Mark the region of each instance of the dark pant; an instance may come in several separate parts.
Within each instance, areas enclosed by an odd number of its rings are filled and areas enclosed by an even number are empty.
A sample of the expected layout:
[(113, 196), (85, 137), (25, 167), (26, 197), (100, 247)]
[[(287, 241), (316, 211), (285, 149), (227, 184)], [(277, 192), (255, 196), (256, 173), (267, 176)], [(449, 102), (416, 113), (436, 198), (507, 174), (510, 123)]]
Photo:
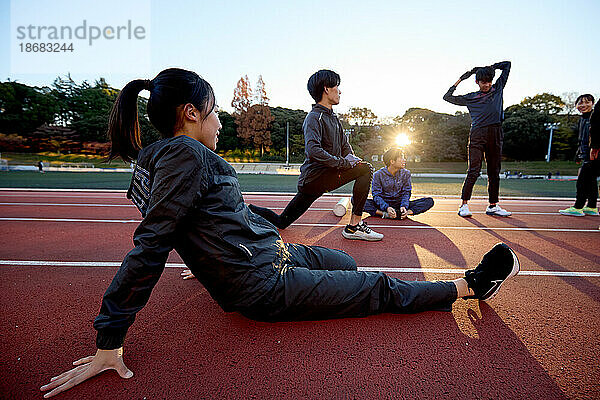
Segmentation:
[(312, 203), (326, 192), (339, 188), (349, 182), (354, 181), (353, 194), (354, 201), (353, 208), (353, 214), (358, 215), (362, 215), (363, 210), (369, 191), (373, 173), (373, 168), (370, 163), (362, 162), (352, 168), (346, 170), (342, 170), (331, 168), (326, 170), (315, 179), (299, 188), (298, 192), (280, 215), (266, 208), (253, 205), (249, 205), (250, 209), (255, 213), (260, 215), (278, 228), (285, 229), (307, 211)]
[(346, 252), (315, 246), (289, 244), (290, 260), (288, 268), (282, 268), (277, 283), (272, 291), (248, 308), (240, 312), (249, 318), (264, 321), (313, 320), (364, 316), (382, 313), (413, 313), (431, 310), (442, 311), (451, 311), (451, 306), (457, 298), (456, 286), (451, 282), (404, 281), (390, 277), (383, 273), (357, 271), (355, 261)]
[(503, 139), (503, 134), (501, 124), (492, 125), (473, 129), (470, 133), (468, 148), (468, 167), (467, 176), (464, 182), (461, 196), (462, 200), (470, 200), (471, 198), (473, 187), (480, 174), (482, 162), (485, 159), (487, 166), (489, 204), (494, 204), (498, 202), (499, 186)]
[[(434, 204), (434, 200), (430, 197), (426, 197), (409, 201), (408, 210), (412, 210), (414, 216), (425, 212), (432, 208)], [(365, 204), (364, 211), (369, 213), (370, 215), (375, 216), (376, 212), (379, 208), (373, 199), (367, 199)], [(390, 205), (396, 210), (397, 218), (395, 219), (400, 219), (400, 206), (397, 204)], [(386, 210), (380, 210), (383, 211), (388, 211)]]
[(600, 159), (585, 162), (582, 166), (578, 177), (576, 186), (577, 188), (576, 201), (574, 207), (580, 209), (587, 203), (588, 207), (596, 208), (598, 196), (598, 187), (597, 178), (600, 173)]

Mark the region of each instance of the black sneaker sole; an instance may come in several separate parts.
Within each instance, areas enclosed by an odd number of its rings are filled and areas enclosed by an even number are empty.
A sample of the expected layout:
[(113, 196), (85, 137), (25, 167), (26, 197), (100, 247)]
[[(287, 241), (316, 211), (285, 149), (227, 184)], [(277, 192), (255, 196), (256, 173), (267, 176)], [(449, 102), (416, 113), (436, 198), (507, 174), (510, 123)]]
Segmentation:
[(507, 277), (496, 285), (491, 288), (487, 293), (482, 296), (481, 301), (487, 301), (492, 299), (499, 291), (503, 283), (508, 279), (512, 277), (517, 275), (520, 270), (520, 263), (516, 254), (512, 249), (513, 248), (508, 247), (513, 257), (513, 267), (511, 271)]

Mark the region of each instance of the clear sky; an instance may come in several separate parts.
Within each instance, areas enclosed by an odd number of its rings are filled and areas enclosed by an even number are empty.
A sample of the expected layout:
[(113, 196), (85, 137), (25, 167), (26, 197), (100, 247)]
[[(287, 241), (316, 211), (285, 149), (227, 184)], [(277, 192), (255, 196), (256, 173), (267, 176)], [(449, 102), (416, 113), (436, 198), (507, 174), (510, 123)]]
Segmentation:
[[(461, 74), (472, 67), (504, 60), (512, 60), (512, 70), (505, 91), (505, 106), (520, 102), (524, 97), (543, 92), (559, 94), (570, 91), (600, 94), (600, 46), (597, 41), (600, 28), (600, 0), (500, 1), (496, 2), (450, 1), (336, 1), (192, 1), (149, 1), (151, 19), (148, 35), (150, 43), (150, 71), (121, 73), (118, 65), (129, 71), (140, 56), (124, 56), (114, 61), (112, 68), (85, 73), (72, 73), (73, 79), (92, 81), (101, 76), (118, 89), (133, 78), (150, 78), (166, 67), (176, 66), (196, 71), (213, 85), (220, 106), (229, 110), (234, 88), (238, 79), (246, 73), (254, 85), (259, 74), (263, 76), (271, 105), (308, 110), (312, 101), (306, 90), (306, 81), (311, 74), (321, 68), (333, 69), (341, 75), (341, 102), (337, 110), (344, 111), (350, 106), (369, 107), (379, 116), (402, 115), (408, 107), (421, 107), (452, 113), (462, 108), (443, 102), (442, 96)], [(0, 0), (0, 80), (10, 79), (33, 85), (50, 85), (59, 72), (42, 70), (40, 74), (25, 74), (11, 71), (10, 58), (11, 37), (16, 34), (11, 28), (10, 1)], [(44, 13), (45, 18), (60, 20), (61, 15), (71, 15), (67, 6), (59, 5)], [(459, 87), (457, 94), (477, 90), (473, 78)], [(110, 60), (110, 49), (100, 48), (92, 57)], [(35, 5), (55, 2), (28, 0), (32, 4), (30, 12), (33, 17), (39, 10)], [(107, 5), (117, 18), (121, 7)], [(74, 59), (71, 70), (78, 69)]]

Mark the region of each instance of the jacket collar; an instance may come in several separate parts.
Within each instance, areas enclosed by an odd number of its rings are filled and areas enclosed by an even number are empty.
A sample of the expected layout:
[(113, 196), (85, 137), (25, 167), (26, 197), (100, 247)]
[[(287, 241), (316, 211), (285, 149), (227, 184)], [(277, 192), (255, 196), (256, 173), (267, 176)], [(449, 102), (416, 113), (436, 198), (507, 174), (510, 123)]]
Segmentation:
[(395, 175), (392, 175), (388, 169), (387, 166), (385, 166), (381, 168), (387, 176), (393, 177), (400, 176), (402, 170), (398, 170)]
[(312, 106), (312, 110), (318, 112), (322, 112), (331, 115), (333, 114), (333, 110), (326, 107), (322, 105), (317, 103)]

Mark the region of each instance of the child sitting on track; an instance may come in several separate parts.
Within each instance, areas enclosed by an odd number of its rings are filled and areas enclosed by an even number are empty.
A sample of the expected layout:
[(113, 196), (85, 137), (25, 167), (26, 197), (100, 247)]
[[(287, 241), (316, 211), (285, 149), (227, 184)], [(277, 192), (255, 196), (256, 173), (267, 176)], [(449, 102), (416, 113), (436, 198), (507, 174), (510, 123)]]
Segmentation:
[(405, 161), (400, 149), (395, 148), (387, 150), (383, 156), (383, 160), (386, 166), (376, 171), (373, 177), (372, 188), (372, 193), (373, 199), (367, 199), (364, 210), (373, 216), (378, 215), (383, 218), (398, 219), (403, 219), (410, 215), (416, 215), (424, 212), (433, 207), (434, 203), (433, 199), (429, 197), (410, 200), (412, 190), (411, 175), (410, 171), (405, 168)]
[[(134, 80), (126, 85), (117, 98), (109, 119), (109, 131), (112, 141), (111, 157), (120, 156), (125, 160), (137, 159), (128, 195), (142, 213), (143, 219), (134, 233), (134, 248), (128, 253), (104, 295), (100, 312), (95, 322), (97, 354), (74, 361), (75, 368), (57, 376), (41, 388), (49, 398), (106, 370), (115, 369), (123, 379), (134, 375), (124, 364), (122, 347), (129, 327), (133, 324), (137, 312), (143, 308), (164, 269), (168, 254), (174, 249), (224, 311), (237, 311), (249, 318), (266, 321), (307, 320), (364, 316), (381, 313), (411, 313), (429, 310), (450, 310), (453, 302), (460, 297), (487, 300), (496, 294), (504, 280), (519, 273), (519, 263), (513, 251), (503, 243), (493, 247), (474, 270), (466, 271), (464, 278), (440, 282), (405, 282), (377, 272), (359, 272), (353, 258), (341, 251), (320, 247), (284, 243), (274, 225), (251, 211), (244, 202), (235, 170), (215, 152), (220, 125), (212, 87), (194, 72), (178, 69), (166, 69), (151, 80)], [(139, 91), (150, 90), (147, 110), (150, 121), (161, 133), (164, 138), (140, 150), (137, 99)]]

